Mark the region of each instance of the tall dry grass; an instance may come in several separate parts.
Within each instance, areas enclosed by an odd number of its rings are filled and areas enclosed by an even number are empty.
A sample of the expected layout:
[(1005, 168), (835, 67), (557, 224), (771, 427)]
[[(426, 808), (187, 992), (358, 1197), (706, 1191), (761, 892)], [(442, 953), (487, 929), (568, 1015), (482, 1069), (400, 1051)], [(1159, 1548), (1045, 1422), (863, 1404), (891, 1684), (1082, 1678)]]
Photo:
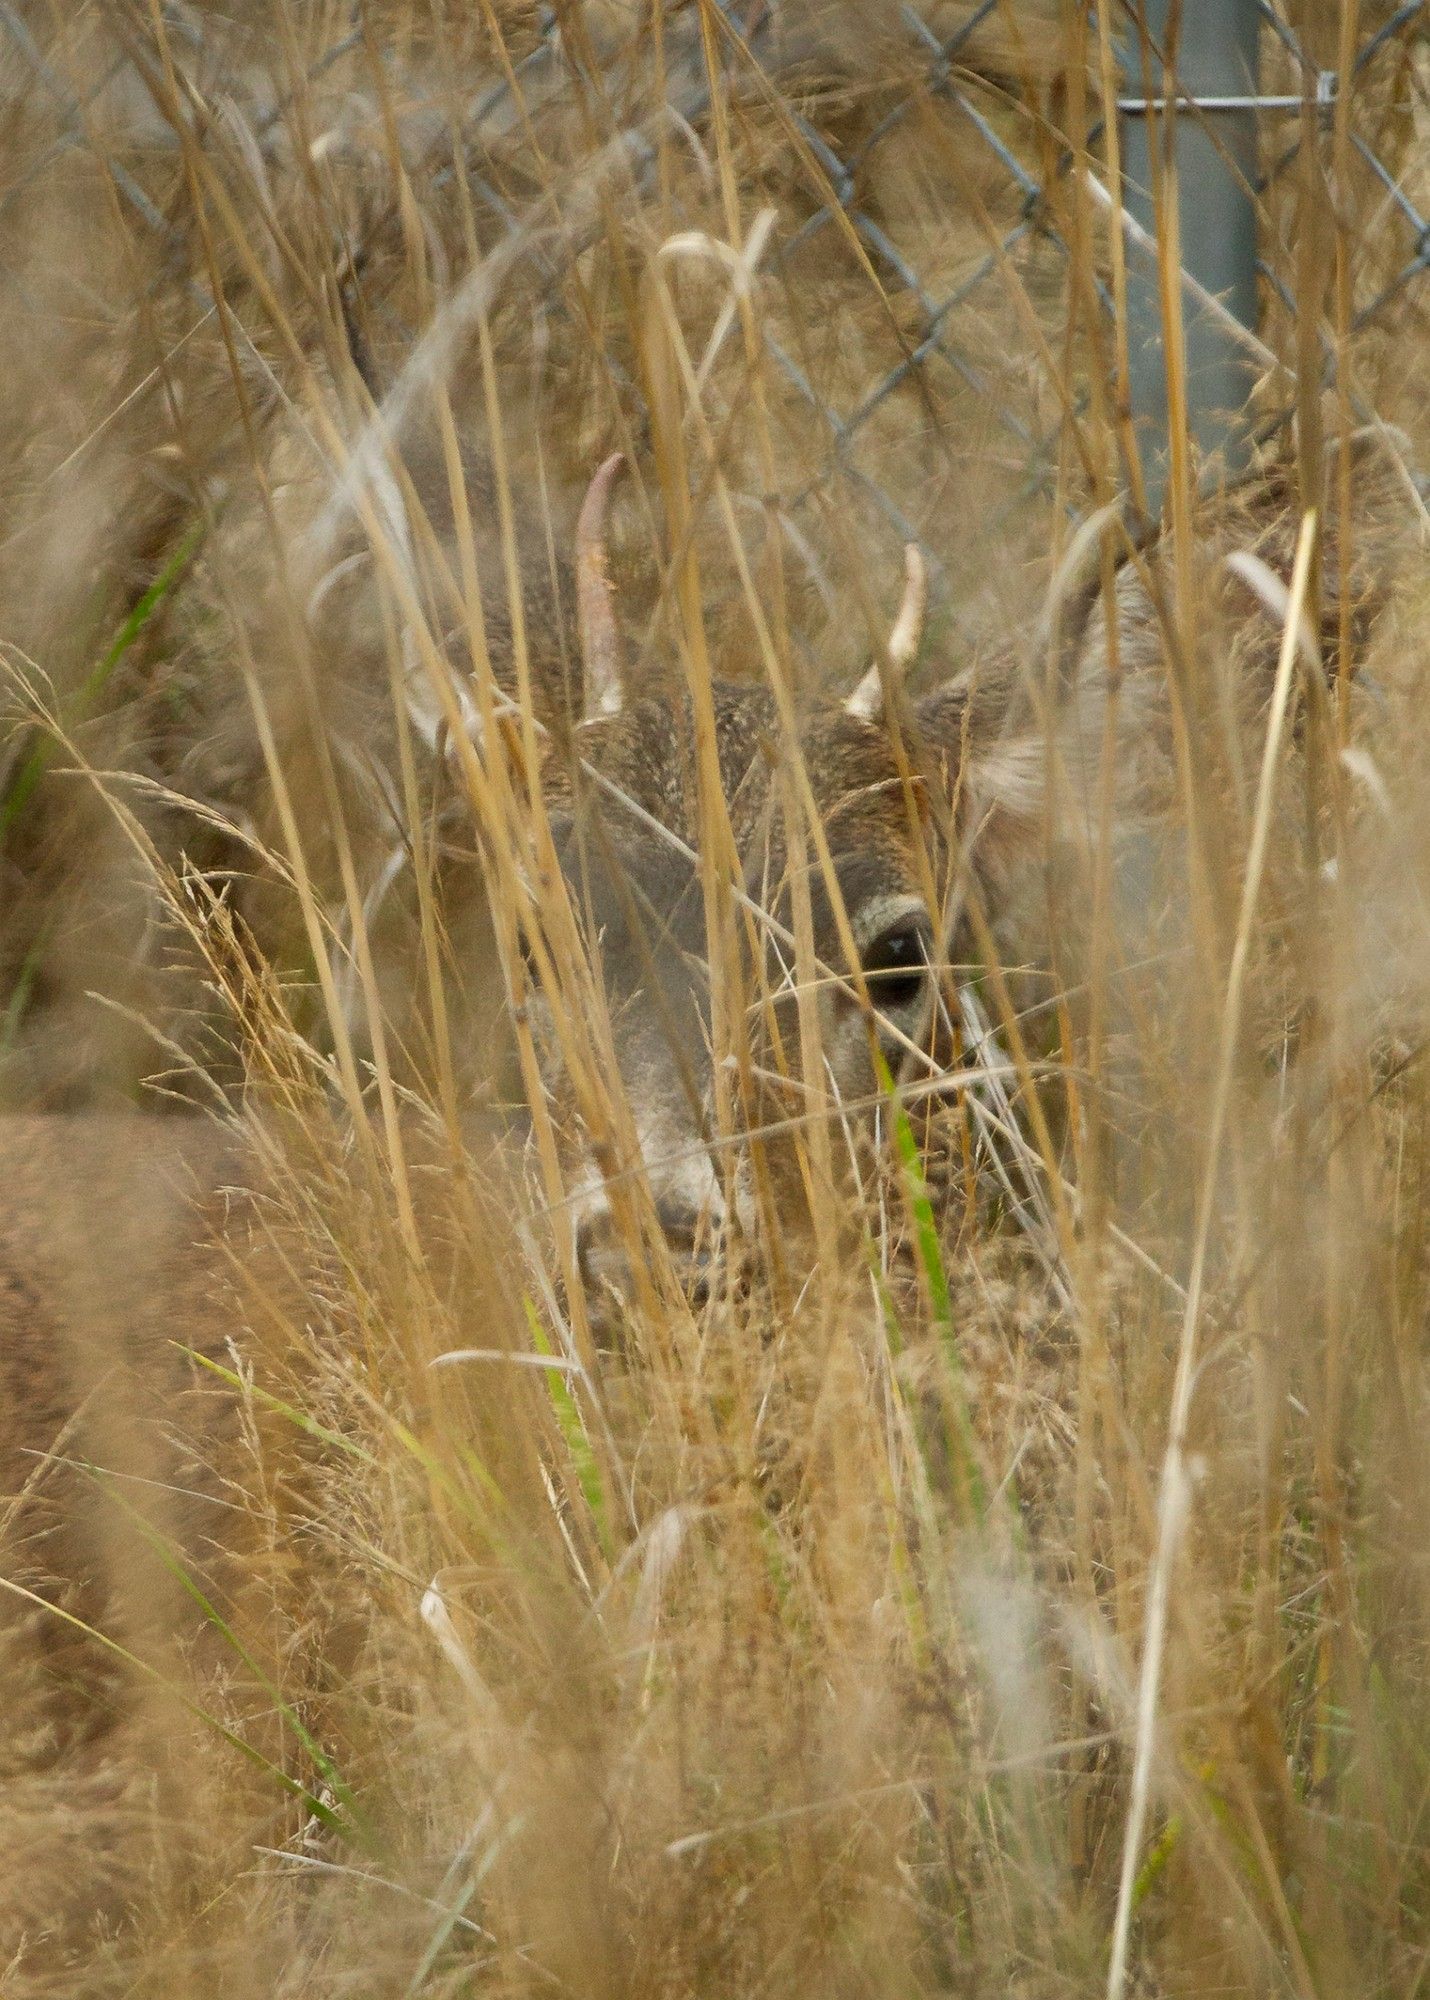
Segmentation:
[[(243, 1574), (158, 1675), (137, 1669), (106, 1728), (11, 1735), (0, 1825), (8, 1991), (123, 1994), (1379, 1994), (1414, 2000), (1427, 1971), (1426, 1253), (1424, 571), (1424, 279), (1359, 321), (1399, 264), (1406, 222), (1351, 140), (1363, 136), (1424, 213), (1428, 72), (1410, 22), (1267, 191), (1266, 487), (1229, 496), (1191, 459), (1177, 352), (1167, 356), (1176, 441), (1163, 538), (1143, 555), (1108, 531), (1085, 628), (1057, 582), (1076, 518), (1136, 485), (1123, 388), (1125, 250), (1087, 184), (1116, 174), (1096, 129), (1111, 51), (1077, 7), (917, 8), (937, 37), (973, 22), (949, 80), (1046, 192), (1031, 210), (897, 7), (559, 7), (557, 42), (531, 7), (122, 4), (0, 13), (4, 747), (0, 754), (0, 1090), (9, 1109), (196, 1105), (245, 1135), (270, 1259), (217, 1264), (241, 1438), (220, 1464)], [(877, 487), (938, 559), (923, 682), (969, 670), (1036, 716), (1056, 694), (1049, 606), (1113, 664), (1106, 761), (1136, 785), (1098, 781), (958, 935), (976, 962), (944, 985), (964, 1088), (929, 1095), (916, 1068), (858, 1117), (821, 1093), (817, 1015), (805, 1009), (803, 1081), (744, 1260), (692, 1308), (654, 1227), (596, 984), (576, 951), (532, 952), (584, 1129), (628, 1162), (615, 1215), (646, 1283), (613, 1325), (581, 1291), (560, 1125), (518, 997), (527, 942), (574, 935), (526, 778), (563, 722), (577, 660), (558, 575), (585, 480), (613, 447), (631, 460), (611, 539), (634, 676), (702, 702), (714, 677), (769, 680), (796, 707), (864, 670), (898, 595), (902, 536)], [(709, 775), (699, 791), (718, 1054), (763, 997), (742, 962), (727, 835)], [(1343, 70), (1390, 10), (1347, 3), (1324, 61)], [(927, 305), (893, 283), (873, 230), (917, 273), (956, 361), (925, 349)], [(831, 160), (856, 161), (857, 214), (831, 207)], [(723, 1157), (749, 1146), (736, 1095), (716, 1108)], [(829, 433), (900, 370), (845, 450)], [(799, 827), (793, 732), (777, 746)]]

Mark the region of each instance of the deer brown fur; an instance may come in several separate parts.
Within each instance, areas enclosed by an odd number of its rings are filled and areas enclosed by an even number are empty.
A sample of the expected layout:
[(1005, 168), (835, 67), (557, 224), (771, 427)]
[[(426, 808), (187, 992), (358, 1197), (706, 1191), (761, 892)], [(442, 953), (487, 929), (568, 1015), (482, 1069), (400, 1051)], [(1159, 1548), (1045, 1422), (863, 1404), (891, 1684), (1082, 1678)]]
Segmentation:
[(252, 1662), (262, 1653), (261, 1623), (245, 1616), (245, 1581), (257, 1549), (243, 1495), (254, 1474), (252, 1418), (231, 1389), (234, 1367), (255, 1354), (244, 1286), (253, 1284), (275, 1312), (287, 1282), (253, 1208), (254, 1164), (214, 1122), (189, 1116), (81, 1115), (0, 1118), (0, 1782), (6, 1881), (0, 1889), (0, 1954), (21, 1990), (40, 1989), (109, 1930), (163, 1862), (162, 1825), (184, 1825), (192, 1754), (206, 1733), (190, 1714), (203, 1671), (243, 1672), (239, 1658), (194, 1604), (197, 1589), (222, 1610)]

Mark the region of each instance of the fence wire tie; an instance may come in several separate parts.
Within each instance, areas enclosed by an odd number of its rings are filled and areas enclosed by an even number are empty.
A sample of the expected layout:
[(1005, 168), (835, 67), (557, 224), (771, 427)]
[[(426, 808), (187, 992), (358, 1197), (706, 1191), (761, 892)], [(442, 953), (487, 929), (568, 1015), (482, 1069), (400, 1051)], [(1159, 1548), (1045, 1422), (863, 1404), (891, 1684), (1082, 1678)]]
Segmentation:
[[(1193, 110), (1204, 113), (1262, 113), (1300, 110), (1306, 101), (1302, 95), (1224, 94), (1200, 95), (1189, 93), (1178, 93), (1173, 95), (1119, 96), (1116, 108), (1126, 116), (1143, 116), (1153, 113), (1163, 114), (1174, 106), (1179, 110)], [(1317, 72), (1311, 103), (1319, 112), (1328, 113), (1334, 109), (1339, 93), (1339, 74), (1332, 69)]]

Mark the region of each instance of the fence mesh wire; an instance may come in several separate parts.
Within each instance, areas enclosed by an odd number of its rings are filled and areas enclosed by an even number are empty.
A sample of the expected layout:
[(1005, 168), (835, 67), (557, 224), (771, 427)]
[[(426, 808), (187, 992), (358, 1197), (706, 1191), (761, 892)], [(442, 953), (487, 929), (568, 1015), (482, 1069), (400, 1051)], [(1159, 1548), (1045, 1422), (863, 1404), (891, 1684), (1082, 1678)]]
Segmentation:
[[(1343, 115), (1354, 160), (1380, 191), (1350, 273), (1350, 330), (1355, 336), (1377, 328), (1396, 347), (1424, 331), (1430, 228), (1423, 210), (1430, 185), (1430, 56), (1425, 37), (1430, 14), (1422, 0), (1411, 0), (1363, 26), (1346, 75), (1319, 69), (1282, 13), (1261, 0), (1265, 50), (1260, 139), (1263, 170), (1256, 191), (1263, 215), (1258, 269), (1277, 352), (1289, 362), (1295, 313), (1295, 206), (1284, 200), (1309, 145), (1330, 154), (1336, 118)], [(885, 285), (915, 303), (917, 336), (906, 353), (847, 408), (831, 408), (776, 345), (775, 357), (829, 423), (832, 469), (870, 492), (893, 533), (906, 539), (916, 532), (892, 495), (860, 467), (860, 443), (876, 410), (917, 370), (943, 364), (988, 400), (998, 424), (1025, 454), (1028, 480), (1051, 485), (1059, 426), (1040, 429), (960, 345), (950, 322), (984, 287), (997, 285), (1030, 236), (1065, 258), (1067, 247), (1056, 223), (1060, 189), (1037, 176), (1037, 139), (1026, 124), (1012, 139), (991, 120), (978, 86), (958, 77), (958, 57), (997, 4), (988, 0), (943, 40), (913, 7), (900, 10), (911, 37), (928, 58), (916, 102), (941, 106), (975, 137), (1017, 201), (1017, 221), (952, 291), (937, 297), (880, 224), (860, 207), (861, 182), (874, 152), (914, 109), (913, 95), (887, 115), (858, 150), (842, 157), (807, 120), (800, 126)], [(1337, 350), (1329, 329), (1321, 337), (1326, 383), (1336, 374)], [(806, 225), (806, 233), (831, 225), (833, 209), (825, 208)], [(1116, 308), (1106, 284), (1097, 285), (1099, 300), (1110, 319)], [(1060, 150), (1059, 177), (1076, 167), (1070, 150)], [(1408, 306), (1419, 321), (1389, 318), (1396, 306)], [(1151, 338), (1152, 328), (1132, 328), (1132, 337)], [(1309, 117), (1296, 100), (1305, 97), (1315, 106)], [(1094, 123), (1089, 136), (1095, 147), (1101, 127)]]
[[(957, 454), (995, 460), (1004, 474), (983, 520), (980, 549), (1086, 497), (1068, 477), (1069, 431), (1116, 352), (1104, 216), (1100, 216), (1095, 296), (1110, 333), (1100, 344), (1083, 325), (1080, 358), (1058, 392), (1051, 379), (1071, 351), (1068, 230), (1088, 226), (1086, 170), (1107, 171), (1096, 13), (1081, 21), (1085, 90), (1073, 92), (1056, 10), (999, 0), (867, 11), (882, 70), (876, 89), (859, 77), (860, 9), (847, 16), (838, 88), (809, 88), (810, 50), (823, 47), (819, 11), (775, 0), (711, 0), (705, 9), (671, 6), (669, 100), (707, 174), (715, 92), (735, 103), (778, 97), (799, 197), (781, 206), (760, 276), (796, 287), (837, 261), (847, 284), (879, 296), (883, 335), (837, 357), (800, 347), (773, 319), (760, 330), (766, 355), (809, 418), (817, 441), (776, 497), (791, 531), (833, 490), (856, 506), (887, 565), (905, 541), (922, 539), (937, 571), (949, 556), (948, 537), (929, 533), (931, 506), (949, 497), (888, 415), (923, 396), (978, 420)], [(1294, 360), (1299, 225), (1313, 181), (1303, 172), (1307, 147), (1325, 157), (1348, 147), (1360, 195), (1354, 242), (1340, 244), (1358, 410), (1398, 419), (1407, 343), (1425, 335), (1430, 264), (1430, 87), (1426, 0), (1363, 10), (1352, 57), (1306, 49), (1281, 8), (1264, 0), (1260, 202), (1262, 337), (1283, 363)], [(515, 30), (466, 104), (467, 128), (433, 186), (461, 177), (493, 240), (521, 238), (540, 195), (516, 162), (540, 140), (540, 116), (598, 100), (615, 126), (623, 104), (651, 91), (649, 10), (513, 8)], [(0, 196), (0, 217), (68, 149), (100, 148), (114, 194), (140, 228), (163, 240), (175, 231), (175, 205), (155, 173), (152, 122), (116, 145), (114, 104), (139, 102), (158, 57), (130, 32), (80, 74), (34, 16), (0, 0), (0, 45), (8, 44), (9, 97), (36, 93), (55, 120), (55, 140)], [(163, 15), (168, 42), (219, 102), (235, 104), (259, 154), (282, 128), (295, 94), (226, 67), (211, 15), (173, 5)], [(360, 10), (306, 65), (306, 87), (372, 59), (381, 29)], [(951, 175), (970, 232), (956, 255), (930, 191)], [(648, 145), (632, 169), (633, 199), (649, 191), (659, 163)], [(1118, 52), (1131, 49), (1136, 24), (1121, 8), (1108, 23)], [(1321, 338), (1328, 385), (1341, 347), (1329, 321)], [(1086, 96), (1083, 137), (1069, 145), (1069, 104)], [(925, 163), (919, 183), (909, 181), (910, 132)], [(201, 309), (213, 300), (190, 270), (183, 282)], [(538, 234), (528, 255), (539, 265), (550, 245)], [(570, 261), (548, 265), (556, 294)], [(615, 343), (605, 358), (619, 374), (625, 359)], [(1320, 103), (1309, 116), (1294, 105), (1303, 94)], [(985, 45), (992, 34), (1002, 54), (990, 67)]]

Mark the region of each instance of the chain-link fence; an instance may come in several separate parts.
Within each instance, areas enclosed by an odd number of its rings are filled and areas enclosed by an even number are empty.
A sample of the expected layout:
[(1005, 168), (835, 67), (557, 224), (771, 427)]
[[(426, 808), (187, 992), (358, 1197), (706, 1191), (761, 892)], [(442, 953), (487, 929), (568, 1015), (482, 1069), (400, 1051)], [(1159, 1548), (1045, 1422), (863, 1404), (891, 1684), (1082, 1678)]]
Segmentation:
[[(1260, 45), (1260, 79), (1246, 74), (1240, 93), (1208, 92), (1204, 78), (1161, 69), (1163, 6), (1116, 10), (1104, 25), (1090, 9), (1072, 34), (1044, 10), (982, 0), (946, 23), (947, 7), (904, 5), (879, 20), (881, 52), (900, 45), (876, 115), (848, 135), (800, 96), (802, 72), (821, 33), (818, 9), (710, 0), (698, 57), (685, 50), (673, 100), (688, 127), (709, 124), (711, 64), (723, 91), (735, 79), (785, 93), (807, 180), (825, 197), (769, 246), (772, 264), (792, 269), (820, 241), (841, 235), (845, 252), (897, 306), (899, 354), (838, 396), (772, 331), (768, 354), (824, 430), (828, 459), (785, 499), (796, 513), (829, 478), (849, 485), (899, 542), (923, 532), (868, 448), (881, 409), (934, 373), (950, 372), (985, 408), (1020, 466), (1022, 487), (1050, 485), (1065, 411), (1040, 424), (1028, 398), (1012, 394), (965, 334), (1034, 241), (1042, 257), (1065, 258), (1068, 210), (1091, 199), (1102, 227), (1122, 225), (1132, 272), (1127, 333), (1138, 400), (1160, 366), (1154, 286), (1137, 281), (1152, 197), (1134, 182), (1149, 156), (1143, 98), (1154, 75), (1179, 98), (1178, 123), (1204, 143), (1183, 165), (1185, 218), (1228, 217), (1235, 238), (1238, 205), (1255, 219), (1265, 347), (1241, 341), (1243, 359), (1291, 362), (1299, 292), (1291, 221), (1305, 213), (1307, 148), (1323, 155), (1316, 172), (1353, 169), (1359, 205), (1345, 184), (1334, 189), (1344, 233), (1353, 207), (1362, 240), (1324, 251), (1349, 263), (1347, 330), (1398, 341), (1421, 312), (1430, 257), (1430, 67), (1425, 0), (1362, 12), (1349, 44), (1334, 19), (1310, 30), (1315, 48), (1270, 0), (1233, 0), (1242, 70), (1248, 46)], [(611, 99), (650, 48), (636, 32), (577, 35), (569, 8), (534, 12), (523, 52), (499, 63), (469, 109), (472, 140), (464, 154), (469, 193), (499, 230), (519, 231), (523, 218), (483, 159), (495, 133), (505, 142), (534, 94), (546, 105), (594, 83)], [(890, 224), (886, 202), (869, 198), (885, 157), (912, 123), (928, 134), (935, 157), (939, 127), (981, 157), (980, 186), (1002, 182), (1001, 199), (984, 201), (987, 244), (947, 289)], [(62, 126), (57, 142), (2, 197), (10, 206), (62, 148), (92, 144), (91, 108), (144, 60), (124, 42), (80, 93), (20, 10), (3, 0), (0, 37)], [(1198, 248), (1229, 233), (1184, 228), (1187, 317), (1238, 348), (1232, 320), (1251, 320), (1244, 275), (1198, 269)], [(141, 172), (113, 150), (105, 161), (116, 195), (145, 229), (162, 235), (174, 225)], [(1128, 175), (1125, 208), (1106, 180), (1109, 82), (1118, 94)], [(372, 30), (356, 22), (308, 66), (310, 85), (360, 54)], [(203, 17), (172, 7), (165, 15), (175, 49), (199, 57), (208, 31)], [(285, 117), (285, 99), (258, 94), (250, 128), (261, 145)], [(979, 40), (994, 32), (1012, 53), (1004, 74), (988, 76)], [(1117, 311), (1103, 244), (1098, 294), (1109, 317)], [(1328, 380), (1337, 363), (1330, 321), (1320, 333)], [(1084, 129), (1069, 136), (1069, 102), (1085, 94)], [(1086, 91), (1068, 92), (1068, 62), (1087, 65)], [(1019, 90), (1018, 54), (1045, 87)], [(240, 97), (245, 79), (226, 77), (223, 88)]]
[[(1347, 331), (1354, 337), (1380, 325), (1391, 342), (1407, 337), (1405, 324), (1389, 325), (1391, 311), (1408, 304), (1410, 337), (1425, 330), (1430, 231), (1423, 209), (1430, 143), (1430, 11), (1421, 0), (1398, 6), (1340, 51), (1344, 68), (1318, 66), (1289, 21), (1267, 0), (1236, 0), (1240, 46), (1220, 17), (1205, 38), (1213, 72), (1243, 62), (1241, 86), (1214, 94), (1186, 79), (1141, 9), (1121, 11), (1114, 50), (1119, 76), (1146, 74), (1143, 89), (1118, 94), (1116, 112), (1134, 146), (1124, 145), (1121, 199), (1097, 176), (1110, 106), (1099, 103), (1086, 136), (1095, 164), (1063, 147), (1056, 164), (1060, 178), (1086, 172), (1097, 203), (1123, 231), (1130, 262), (1144, 271), (1128, 292), (1133, 401), (1152, 412), (1154, 430), (1166, 420), (1157, 275), (1148, 125), (1172, 108), (1198, 146), (1183, 162), (1182, 204), (1200, 224), (1194, 254), (1185, 255), (1188, 215), (1183, 217), (1182, 303), (1192, 340), (1223, 360), (1210, 383), (1193, 378), (1201, 442), (1222, 446), (1238, 414), (1225, 392), (1238, 379), (1249, 394), (1253, 370), (1295, 360), (1290, 327), (1297, 314), (1294, 231), (1288, 234), (1277, 202), (1292, 186), (1309, 148), (1328, 157), (1340, 146), (1380, 198), (1360, 206), (1368, 238), (1347, 277)], [(959, 81), (958, 58), (997, 4), (988, 0), (944, 40), (912, 6), (901, 10), (910, 38), (928, 57), (917, 100), (945, 104), (977, 140), (1017, 195), (1018, 219), (954, 291), (935, 297), (883, 228), (860, 207), (860, 176), (872, 153), (913, 109), (914, 96), (887, 114), (857, 153), (842, 157), (804, 120), (800, 127), (885, 284), (917, 303), (919, 333), (906, 354), (847, 409), (822, 406), (839, 474), (871, 491), (894, 533), (906, 538), (915, 532), (895, 502), (859, 468), (859, 441), (870, 417), (912, 372), (939, 360), (981, 393), (989, 393), (974, 360), (961, 350), (949, 323), (985, 286), (999, 285), (1016, 250), (1031, 235), (1067, 254), (1056, 220), (1060, 189), (1035, 175), (1036, 142), (1026, 129), (1012, 142), (986, 114), (977, 85)], [(994, 399), (996, 418), (1027, 452), (1030, 473), (1053, 464), (1056, 434), (1035, 435), (1013, 407)], [(1275, 348), (1256, 338), (1258, 279), (1269, 304), (1282, 308)], [(1336, 376), (1339, 351), (1330, 326), (1317, 330), (1325, 383)], [(819, 394), (776, 346), (776, 357), (813, 404)], [(1364, 422), (1376, 415), (1374, 401), (1352, 391), (1354, 414)], [(1118, 312), (1112, 290), (1100, 281), (1096, 293), (1110, 319)], [(1351, 227), (1351, 188), (1341, 186), (1342, 228)], [(1260, 87), (1246, 43), (1263, 46)], [(1311, 169), (1312, 195), (1325, 184), (1325, 160)], [(832, 225), (828, 208), (805, 225), (808, 232)], [(1284, 416), (1276, 411), (1261, 427), (1273, 430)], [(1146, 9), (1164, 26), (1165, 6)]]

